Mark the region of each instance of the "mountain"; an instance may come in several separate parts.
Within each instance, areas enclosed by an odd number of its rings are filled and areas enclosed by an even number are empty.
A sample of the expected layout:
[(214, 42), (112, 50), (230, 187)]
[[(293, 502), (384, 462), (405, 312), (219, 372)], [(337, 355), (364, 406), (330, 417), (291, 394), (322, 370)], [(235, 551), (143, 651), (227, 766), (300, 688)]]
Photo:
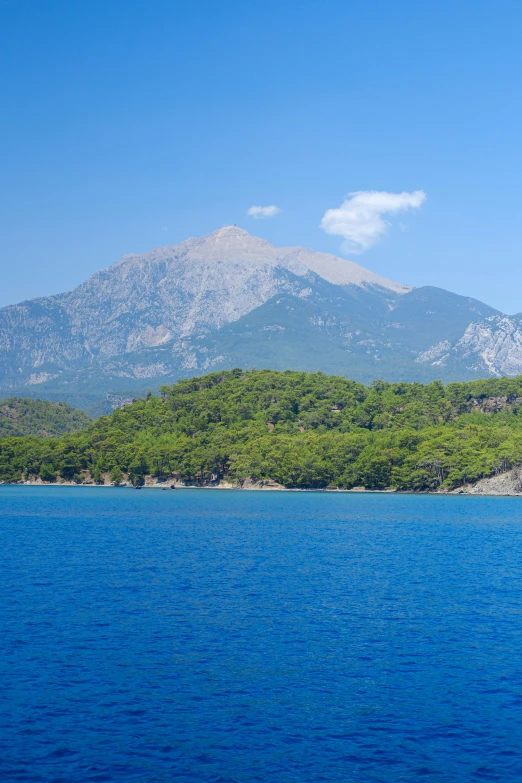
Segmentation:
[(73, 408), (66, 404), (39, 400), (12, 397), (0, 401), (0, 437), (25, 436), (54, 437), (81, 430), (91, 422), (91, 418), (84, 412)]
[(0, 388), (18, 394), (64, 400), (99, 413), (160, 384), (213, 369), (264, 367), (332, 372), (366, 382), (379, 378), (390, 380), (470, 379), (501, 373), (520, 366), (521, 320), (513, 316), (505, 326), (506, 316), (476, 300), (431, 287), (414, 289), (381, 277), (348, 260), (298, 247), (278, 248), (232, 225), (207, 235), (141, 255), (128, 255), (68, 293), (32, 300), (0, 309)]

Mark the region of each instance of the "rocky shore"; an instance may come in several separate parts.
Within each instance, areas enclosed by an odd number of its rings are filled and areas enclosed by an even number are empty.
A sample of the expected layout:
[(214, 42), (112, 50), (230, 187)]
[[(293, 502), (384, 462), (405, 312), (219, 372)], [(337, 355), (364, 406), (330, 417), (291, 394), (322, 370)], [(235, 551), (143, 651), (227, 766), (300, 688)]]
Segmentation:
[[(330, 486), (318, 490), (313, 488), (303, 489), (290, 489), (272, 480), (254, 480), (250, 477), (242, 480), (234, 481), (221, 480), (202, 484), (196, 483), (184, 482), (176, 478), (161, 480), (151, 475), (147, 475), (141, 488), (168, 490), (197, 488), (202, 489), (283, 491), (314, 491), (359, 493), (364, 492), (397, 493), (398, 489), (390, 488), (381, 490), (369, 489), (362, 486), (349, 489), (342, 489), (335, 486)], [(522, 496), (522, 467), (516, 467), (509, 471), (485, 478), (473, 483), (464, 485), (451, 490), (442, 489), (432, 493), (415, 493), (411, 491), (399, 494), (433, 494), (456, 495), (513, 496)], [(110, 481), (108, 474), (104, 476), (102, 482), (95, 483), (86, 472), (83, 482), (78, 483), (70, 481), (60, 480), (53, 482), (42, 481), (38, 476), (19, 483), (25, 486), (58, 486), (111, 487), (134, 488), (130, 481), (125, 480), (117, 484)]]
[(511, 470), (489, 477), (480, 480), (472, 484), (464, 485), (453, 490), (448, 494), (471, 495), (512, 496), (522, 496), (522, 468), (516, 467)]
[[(254, 490), (288, 490), (284, 486), (274, 481), (268, 480), (255, 481), (250, 478), (235, 482), (223, 480), (214, 482), (208, 482), (203, 484), (186, 482), (171, 478), (162, 480), (147, 474), (144, 478), (144, 484), (136, 488), (171, 490), (193, 488), (209, 489)], [(82, 482), (77, 482), (62, 480), (58, 480), (54, 482), (44, 481), (38, 476), (18, 483), (23, 486), (65, 486), (135, 488), (130, 481), (126, 480), (117, 483), (113, 482), (106, 476), (102, 482), (95, 482), (87, 476)]]

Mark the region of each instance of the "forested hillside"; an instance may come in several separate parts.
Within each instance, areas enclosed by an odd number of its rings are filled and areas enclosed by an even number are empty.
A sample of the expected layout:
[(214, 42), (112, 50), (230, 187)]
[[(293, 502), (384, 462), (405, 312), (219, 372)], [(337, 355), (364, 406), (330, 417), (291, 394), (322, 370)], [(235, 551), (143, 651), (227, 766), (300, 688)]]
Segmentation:
[(508, 469), (522, 460), (522, 377), (496, 379), (450, 384), (391, 384), (377, 381), (370, 388), (344, 378), (316, 373), (261, 371), (244, 372), (239, 369), (181, 381), (171, 387), (163, 387), (161, 397), (151, 395), (94, 422), (80, 432), (57, 438), (5, 438), (0, 441), (0, 479), (12, 482), (39, 476), (44, 480), (113, 481), (128, 479), (139, 486), (147, 474), (205, 484), (225, 479), (274, 480), (288, 487), (317, 488), (330, 486), (423, 491), (451, 487)]
[(40, 437), (46, 437), (57, 436), (80, 430), (85, 427), (91, 422), (91, 418), (85, 413), (66, 404), (32, 399), (13, 397), (0, 401), (0, 437), (34, 435)]

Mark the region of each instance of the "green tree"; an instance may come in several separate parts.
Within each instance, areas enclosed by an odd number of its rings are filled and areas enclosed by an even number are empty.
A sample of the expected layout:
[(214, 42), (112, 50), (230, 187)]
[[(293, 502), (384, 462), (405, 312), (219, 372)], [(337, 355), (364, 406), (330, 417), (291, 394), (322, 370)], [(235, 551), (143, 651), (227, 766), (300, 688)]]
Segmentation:
[[(124, 480), (124, 476), (119, 466), (116, 466), (111, 469), (110, 474), (110, 479), (113, 484), (117, 485), (121, 484)], [(101, 471), (100, 474), (101, 477)]]
[(48, 463), (45, 463), (41, 465), (39, 473), (41, 480), (47, 482), (55, 482), (56, 478), (56, 474), (54, 469), (52, 465)]

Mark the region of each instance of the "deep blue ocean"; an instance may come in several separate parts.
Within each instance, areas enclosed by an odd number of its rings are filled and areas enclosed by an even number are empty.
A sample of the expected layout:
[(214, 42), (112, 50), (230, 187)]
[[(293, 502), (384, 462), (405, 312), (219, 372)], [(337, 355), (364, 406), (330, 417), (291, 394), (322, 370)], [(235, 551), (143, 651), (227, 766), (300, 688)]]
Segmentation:
[(0, 487), (0, 781), (75, 783), (81, 781), (247, 783), (392, 782), (522, 781), (522, 500), (505, 498), (410, 496), (370, 494), (131, 490), (127, 489)]

